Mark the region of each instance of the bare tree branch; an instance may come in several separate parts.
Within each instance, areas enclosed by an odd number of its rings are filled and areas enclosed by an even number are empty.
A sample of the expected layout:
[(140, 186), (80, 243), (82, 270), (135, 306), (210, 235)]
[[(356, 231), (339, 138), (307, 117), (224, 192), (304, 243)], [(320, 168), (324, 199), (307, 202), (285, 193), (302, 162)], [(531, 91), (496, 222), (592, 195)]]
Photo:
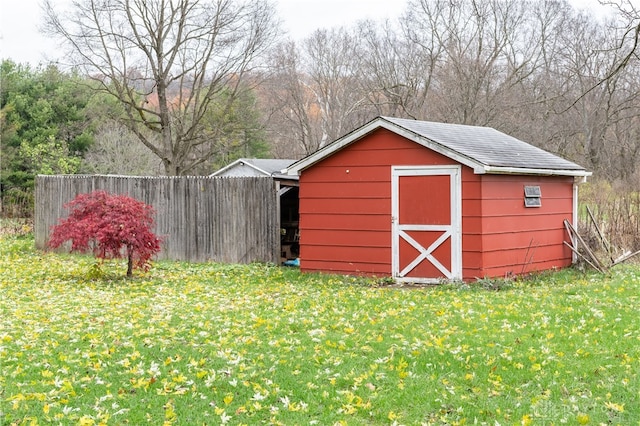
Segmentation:
[[(148, 149), (162, 160), (166, 173), (170, 175), (184, 174), (217, 153), (216, 140), (221, 137), (222, 126), (203, 125), (216, 98), (224, 91), (225, 104), (215, 106), (224, 110), (232, 108), (238, 94), (243, 90), (246, 73), (251, 70), (276, 36), (278, 28), (272, 4), (267, 0), (76, 0), (67, 14), (56, 11), (51, 0), (45, 0), (44, 6), (49, 34), (59, 37), (69, 48), (72, 65), (81, 69), (98, 81), (102, 90), (117, 98), (123, 106), (127, 116), (126, 125)], [(148, 130), (157, 136), (150, 138)]]

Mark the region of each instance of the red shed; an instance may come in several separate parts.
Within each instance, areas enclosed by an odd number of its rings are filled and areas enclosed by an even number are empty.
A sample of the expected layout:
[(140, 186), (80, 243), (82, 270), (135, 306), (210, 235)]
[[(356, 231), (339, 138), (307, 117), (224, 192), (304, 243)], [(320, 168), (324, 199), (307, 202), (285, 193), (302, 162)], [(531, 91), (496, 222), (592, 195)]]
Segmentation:
[(302, 270), (361, 275), (389, 276), (399, 281), (421, 282), (506, 276), (569, 266), (572, 262), (572, 251), (562, 243), (567, 238), (563, 222), (566, 218), (575, 226), (577, 215), (577, 185), (592, 174), (578, 165), (491, 128), (379, 117), (290, 166), (285, 172), (300, 176), (299, 202), (300, 224), (300, 261)]

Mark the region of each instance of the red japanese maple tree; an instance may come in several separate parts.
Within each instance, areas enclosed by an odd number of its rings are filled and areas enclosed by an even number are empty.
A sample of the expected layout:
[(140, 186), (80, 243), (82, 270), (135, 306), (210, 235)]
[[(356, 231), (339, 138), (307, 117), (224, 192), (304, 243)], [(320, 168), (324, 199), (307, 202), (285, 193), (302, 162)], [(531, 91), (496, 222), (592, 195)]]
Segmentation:
[(146, 270), (150, 267), (150, 258), (160, 251), (160, 239), (152, 231), (154, 211), (152, 207), (136, 199), (123, 195), (116, 195), (110, 194), (105, 191), (96, 191), (88, 194), (81, 194), (64, 206), (68, 209), (72, 209), (70, 215), (52, 227), (49, 243), (50, 248), (57, 248), (67, 241), (71, 241), (71, 251), (84, 252), (92, 249), (96, 257), (104, 259), (109, 258), (128, 258), (127, 276), (131, 277), (134, 267)]

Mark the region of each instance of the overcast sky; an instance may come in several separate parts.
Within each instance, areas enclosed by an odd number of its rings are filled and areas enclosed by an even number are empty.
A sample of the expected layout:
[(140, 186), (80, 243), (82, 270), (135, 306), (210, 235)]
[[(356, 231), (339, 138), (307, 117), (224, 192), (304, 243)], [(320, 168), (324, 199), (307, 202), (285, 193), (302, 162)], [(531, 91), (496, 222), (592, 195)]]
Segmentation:
[[(397, 18), (405, 8), (407, 0), (277, 0), (279, 17), (284, 21), (284, 27), (294, 39), (302, 39), (318, 28), (328, 28), (344, 25), (350, 25), (361, 19), (372, 19)], [(46, 63), (56, 58), (57, 49), (55, 44), (41, 35), (38, 30), (42, 20), (40, 0), (0, 0), (0, 57), (5, 59), (9, 58), (19, 63), (29, 63), (34, 66), (40, 63)], [(598, 5), (597, 0), (570, 0), (571, 3), (580, 7), (593, 7)], [(69, 0), (55, 0), (63, 3)]]

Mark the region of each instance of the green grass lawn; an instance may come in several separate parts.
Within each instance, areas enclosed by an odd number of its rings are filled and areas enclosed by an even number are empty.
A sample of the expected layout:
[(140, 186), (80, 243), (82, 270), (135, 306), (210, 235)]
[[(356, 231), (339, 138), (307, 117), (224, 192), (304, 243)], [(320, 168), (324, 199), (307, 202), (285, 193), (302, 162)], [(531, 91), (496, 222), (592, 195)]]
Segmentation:
[(616, 267), (607, 277), (567, 270), (519, 282), (415, 288), (377, 287), (365, 280), (331, 276), (308, 275), (280, 267), (159, 262), (147, 273), (125, 280), (123, 263), (103, 265), (102, 274), (92, 270), (93, 258), (37, 252), (30, 237), (0, 239), (0, 304), (1, 410), (2, 424), (160, 425), (273, 424), (294, 425), (478, 424), (499, 425), (556, 424), (640, 424), (640, 267), (627, 265)]

